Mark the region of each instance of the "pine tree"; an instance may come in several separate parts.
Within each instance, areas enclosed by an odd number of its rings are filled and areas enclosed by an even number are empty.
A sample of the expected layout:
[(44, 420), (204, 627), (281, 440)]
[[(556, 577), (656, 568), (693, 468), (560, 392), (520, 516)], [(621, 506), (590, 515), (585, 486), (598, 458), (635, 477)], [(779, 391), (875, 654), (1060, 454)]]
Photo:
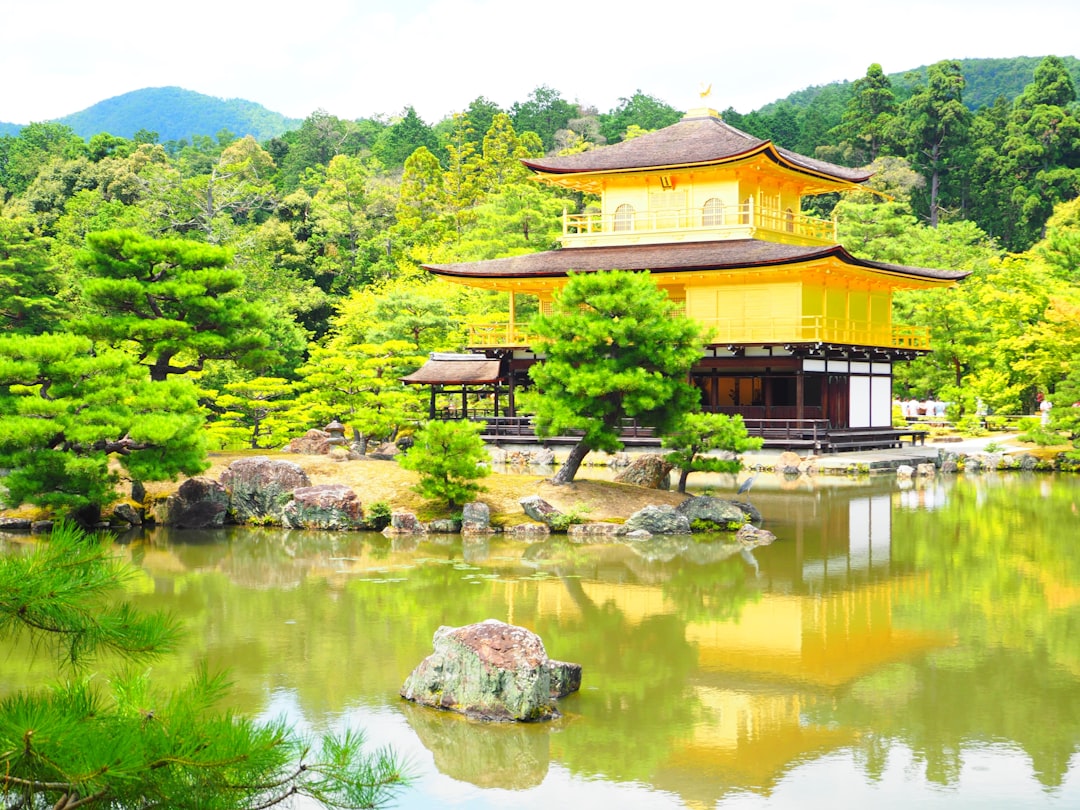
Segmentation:
[(27, 503), (84, 514), (87, 523), (95, 518), (99, 507), (114, 501), (118, 476), (114, 462), (139, 481), (168, 480), (181, 473), (194, 476), (204, 468), (203, 417), (193, 384), (180, 378), (155, 384), (126, 353), (94, 346), (88, 338), (63, 334), (47, 334), (38, 336), (0, 336), (0, 467), (11, 471), (2, 479), (12, 505)]
[[(713, 472), (736, 473), (743, 467), (738, 455), (749, 450), (761, 449), (763, 441), (760, 437), (750, 437), (740, 415), (731, 416), (715, 413), (691, 413), (685, 415), (674, 430), (663, 437), (662, 445), (672, 451), (664, 458), (681, 471), (677, 489), (678, 493), (685, 493), (688, 476), (693, 472)], [(721, 451), (725, 456), (706, 456), (710, 451)]]
[(152, 380), (163, 381), (169, 376), (201, 370), (206, 359), (231, 359), (246, 367), (257, 367), (275, 356), (266, 350), (267, 338), (259, 331), (266, 318), (260, 308), (243, 300), (236, 293), (245, 279), (240, 271), (228, 269), (232, 254), (224, 248), (181, 239), (155, 239), (131, 230), (116, 230), (88, 234), (86, 249), (78, 257), (79, 268), (88, 276), (83, 285), (83, 296), (90, 313), (75, 326), (80, 332), (115, 345), (134, 345), (139, 361), (149, 367)]
[(413, 445), (399, 462), (403, 468), (420, 472), (421, 479), (415, 490), (423, 496), (444, 502), (451, 508), (462, 505), (467, 502), (484, 488), (475, 481), (490, 474), (490, 470), (482, 463), (488, 459), (486, 447), (479, 434), (480, 425), (465, 421), (431, 421), (415, 434)]
[(536, 349), (546, 357), (529, 370), (538, 390), (534, 397), (537, 432), (542, 436), (559, 435), (575, 429), (585, 432), (553, 479), (558, 485), (572, 482), (584, 457), (592, 450), (616, 451), (622, 448), (618, 432), (624, 419), (631, 418), (662, 433), (671, 429), (682, 415), (697, 405), (698, 393), (685, 379), (701, 353), (701, 331), (699, 325), (685, 316), (675, 314), (665, 292), (659, 289), (647, 273), (613, 271), (572, 275), (555, 300), (554, 313), (534, 319), (531, 330), (541, 338)]
[(0, 556), (0, 637), (24, 636), (55, 651), (62, 680), (53, 685), (13, 692), (0, 701), (0, 799), (6, 808), (104, 808), (167, 807), (175, 810), (274, 806), (301, 798), (328, 808), (372, 808), (384, 805), (404, 783), (403, 770), (390, 752), (363, 753), (360, 734), (328, 735), (316, 743), (302, 739), (282, 720), (259, 724), (222, 707), (229, 694), (225, 677), (198, 670), (187, 684), (170, 691), (153, 686), (145, 668), (121, 670), (105, 678), (91, 678), (86, 670), (106, 653), (132, 663), (145, 663), (175, 649), (181, 628), (165, 614), (141, 614), (115, 597), (134, 569), (117, 559), (107, 538), (92, 538), (65, 523), (55, 527), (49, 543), (38, 544), (29, 554)]

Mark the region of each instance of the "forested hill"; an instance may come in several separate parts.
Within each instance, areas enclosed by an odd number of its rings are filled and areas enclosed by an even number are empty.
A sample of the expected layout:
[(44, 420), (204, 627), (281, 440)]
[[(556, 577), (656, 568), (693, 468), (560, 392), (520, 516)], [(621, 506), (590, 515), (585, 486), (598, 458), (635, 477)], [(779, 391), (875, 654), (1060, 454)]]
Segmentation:
[[(191, 140), (192, 136), (215, 136), (224, 129), (239, 137), (250, 135), (262, 142), (299, 126), (302, 122), (272, 111), (259, 104), (241, 99), (222, 99), (175, 87), (141, 89), (104, 100), (82, 111), (60, 118), (57, 122), (71, 127), (81, 138), (88, 139), (98, 133), (108, 133), (118, 137), (131, 138), (139, 131), (156, 132), (160, 142)], [(17, 134), (18, 126), (0, 124), (0, 134)]]
[[(972, 111), (991, 105), (1000, 97), (1011, 103), (1024, 89), (1030, 81), (1035, 69), (1044, 57), (989, 58), (956, 60), (965, 79), (963, 102)], [(755, 111), (762, 114), (774, 114), (778, 106), (790, 105), (798, 109), (835, 103), (841, 107), (851, 95), (851, 82), (838, 81), (796, 91)], [(928, 66), (922, 66), (887, 75), (899, 100), (906, 98), (915, 87), (926, 83)], [(1080, 86), (1080, 59), (1070, 56), (1060, 57), (1075, 85)]]

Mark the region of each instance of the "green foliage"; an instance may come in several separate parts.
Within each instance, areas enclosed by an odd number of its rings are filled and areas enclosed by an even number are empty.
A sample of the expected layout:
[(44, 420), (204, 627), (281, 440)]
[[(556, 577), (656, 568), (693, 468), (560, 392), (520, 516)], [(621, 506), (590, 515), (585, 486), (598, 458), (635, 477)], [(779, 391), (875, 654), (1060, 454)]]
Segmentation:
[(691, 521), (691, 530), (695, 533), (728, 532), (735, 532), (744, 524), (735, 522), (719, 523), (708, 519), (696, 518)]
[(451, 508), (465, 504), (484, 488), (475, 481), (490, 474), (489, 468), (484, 465), (488, 457), (486, 447), (479, 434), (481, 426), (465, 421), (430, 421), (414, 435), (414, 444), (399, 461), (403, 468), (420, 473), (420, 482), (414, 490), (425, 497), (443, 502)]
[(1080, 459), (1080, 367), (1074, 363), (1068, 374), (1056, 384), (1052, 400), (1053, 406), (1050, 412), (1050, 428), (1071, 441), (1074, 449), (1068, 455), (1073, 459)]
[(402, 117), (380, 132), (372, 147), (372, 153), (386, 167), (396, 167), (403, 166), (408, 158), (419, 149), (425, 149), (433, 152), (438, 149), (438, 143), (433, 131), (418, 115), (412, 106), (407, 106), (404, 111)]
[(381, 531), (387, 527), (390, 523), (392, 515), (392, 508), (386, 501), (377, 501), (370, 504), (365, 511), (365, 526), (373, 531)]
[(141, 663), (174, 650), (179, 636), (179, 623), (162, 614), (141, 614), (114, 597), (135, 570), (117, 560), (107, 539), (89, 537), (68, 525), (59, 524), (49, 540), (24, 556), (6, 555), (0, 559), (0, 637), (26, 636), (55, 650), (59, 668), (73, 667), (76, 674), (51, 686), (11, 693), (0, 702), (0, 791), (10, 807), (141, 807), (204, 808), (269, 807), (300, 797), (333, 808), (375, 807), (386, 803), (403, 783), (403, 771), (390, 753), (363, 754), (360, 734), (327, 735), (317, 745), (298, 737), (283, 720), (261, 724), (218, 707), (229, 694), (226, 680), (199, 668), (188, 683), (170, 692), (153, 687), (147, 671), (118, 671), (103, 679), (83, 675), (82, 667), (104, 653)]
[(591, 510), (588, 505), (577, 503), (565, 511), (552, 516), (549, 523), (550, 529), (555, 532), (566, 532), (571, 525), (577, 525), (586, 522), (586, 518)]
[(645, 131), (654, 131), (678, 122), (682, 116), (680, 112), (661, 100), (637, 90), (630, 98), (620, 98), (618, 104), (610, 113), (600, 116), (601, 124), (601, 133), (609, 144), (624, 139), (629, 127), (635, 126)]
[(892, 139), (927, 179), (928, 198), (925, 203), (929, 224), (933, 227), (937, 226), (941, 217), (942, 184), (948, 181), (951, 172), (959, 163), (959, 153), (967, 136), (971, 115), (962, 99), (965, 82), (959, 63), (955, 61), (942, 61), (928, 68), (926, 85), (917, 89), (899, 108), (888, 137)]
[(254, 450), (271, 447), (270, 440), (286, 432), (283, 426), (276, 423), (274, 417), (289, 407), (291, 398), (294, 394), (294, 386), (286, 379), (269, 377), (258, 377), (226, 383), (213, 400), (213, 408), (221, 411), (217, 420), (210, 425), (210, 435), (224, 438), (223, 447), (247, 446)]
[(521, 133), (532, 132), (540, 137), (544, 152), (549, 152), (555, 147), (555, 132), (568, 128), (569, 121), (578, 114), (578, 107), (564, 100), (559, 92), (545, 85), (541, 85), (534, 89), (527, 100), (523, 102), (515, 102), (510, 112), (514, 130)]
[(535, 425), (540, 436), (553, 436), (580, 429), (584, 435), (555, 479), (562, 483), (571, 482), (584, 455), (591, 450), (620, 450), (619, 430), (622, 419), (632, 418), (665, 434), (679, 418), (697, 404), (697, 391), (686, 382), (687, 374), (700, 355), (702, 336), (699, 324), (675, 313), (669, 300), (647, 273), (611, 272), (571, 274), (567, 284), (556, 297), (553, 314), (536, 318), (531, 328), (540, 338), (537, 349), (546, 355), (545, 362), (533, 365), (529, 371), (537, 387)]
[(231, 359), (251, 369), (265, 363), (274, 356), (266, 350), (267, 338), (258, 330), (265, 322), (260, 308), (233, 294), (243, 283), (243, 273), (227, 269), (231, 256), (227, 249), (179, 239), (154, 239), (128, 229), (89, 234), (86, 249), (78, 256), (79, 268), (89, 276), (84, 284), (84, 297), (90, 313), (78, 325), (80, 331), (115, 345), (133, 345), (140, 360), (149, 367), (154, 381), (201, 369), (206, 359)]
[(290, 409), (289, 418), (297, 431), (320, 427), (335, 418), (351, 427), (362, 444), (369, 439), (383, 440), (394, 434), (410, 420), (420, 415), (419, 391), (404, 385), (399, 379), (422, 365), (424, 359), (409, 342), (401, 340), (355, 344), (340, 338), (329, 341), (324, 347), (313, 346), (307, 363), (298, 370), (302, 380), (298, 387), (302, 392)]
[(889, 77), (885, 76), (880, 65), (875, 63), (870, 65), (865, 76), (853, 84), (851, 97), (846, 105), (841, 123), (830, 134), (844, 142), (851, 144), (852, 151), (848, 161), (853, 165), (866, 165), (877, 159), (886, 142), (891, 123), (896, 113), (896, 100)]
[[(664, 458), (681, 471), (677, 491), (685, 494), (688, 475), (692, 472), (713, 472), (736, 473), (742, 468), (741, 453), (762, 448), (763, 442), (761, 438), (749, 436), (741, 415), (729, 415), (712, 413), (687, 413), (680, 420), (676, 428), (663, 436), (662, 446), (671, 450)], [(719, 451), (725, 455), (718, 457), (704, 455), (713, 451)]]
[(33, 234), (27, 221), (0, 216), (0, 332), (31, 334), (46, 331), (56, 326), (62, 311), (62, 304), (56, 299), (61, 284), (49, 259), (49, 241)]
[(114, 500), (118, 475), (109, 463), (115, 462), (133, 478), (142, 481), (169, 480), (181, 473), (193, 476), (204, 469), (203, 417), (194, 387), (186, 380), (152, 383), (144, 370), (122, 352), (93, 346), (87, 338), (62, 334), (48, 334), (37, 336), (0, 336), (0, 468), (11, 469), (4, 482), (14, 506), (24, 502), (72, 512), (89, 509), (91, 518), (99, 507)]

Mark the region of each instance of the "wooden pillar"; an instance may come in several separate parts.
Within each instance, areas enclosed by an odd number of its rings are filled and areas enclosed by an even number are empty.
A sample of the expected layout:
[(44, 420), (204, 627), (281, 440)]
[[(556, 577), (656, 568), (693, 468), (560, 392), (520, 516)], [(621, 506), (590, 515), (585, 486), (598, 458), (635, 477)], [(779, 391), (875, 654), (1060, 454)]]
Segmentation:
[(516, 415), (515, 408), (515, 376), (516, 372), (511, 368), (508, 373), (508, 383), (507, 406), (506, 415), (512, 417)]
[(796, 379), (797, 383), (796, 398), (796, 418), (801, 421), (805, 418), (805, 371), (800, 367), (797, 371)]
[(515, 341), (516, 325), (515, 295), (512, 290), (508, 293), (509, 297), (509, 304), (508, 308), (509, 318), (507, 341), (508, 345), (512, 345)]
[(467, 386), (463, 382), (461, 391), (462, 395), (462, 399), (461, 418), (467, 421), (468, 417)]
[(436, 407), (436, 385), (432, 384), (430, 388), (429, 417), (430, 421), (435, 419)]

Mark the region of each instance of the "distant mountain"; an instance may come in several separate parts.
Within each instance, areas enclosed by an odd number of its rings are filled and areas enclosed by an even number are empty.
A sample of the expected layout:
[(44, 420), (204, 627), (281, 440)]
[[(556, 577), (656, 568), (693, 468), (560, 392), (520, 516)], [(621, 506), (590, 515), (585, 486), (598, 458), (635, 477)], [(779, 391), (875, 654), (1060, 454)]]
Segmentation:
[[(142, 89), (104, 100), (84, 110), (55, 120), (70, 127), (81, 137), (87, 140), (94, 135), (103, 132), (130, 139), (139, 129), (158, 133), (160, 142), (185, 139), (189, 141), (195, 136), (215, 136), (224, 129), (239, 137), (250, 134), (261, 142), (300, 126), (302, 122), (271, 111), (259, 104), (241, 99), (222, 99), (175, 87)], [(0, 134), (18, 134), (19, 126), (0, 123)]]

